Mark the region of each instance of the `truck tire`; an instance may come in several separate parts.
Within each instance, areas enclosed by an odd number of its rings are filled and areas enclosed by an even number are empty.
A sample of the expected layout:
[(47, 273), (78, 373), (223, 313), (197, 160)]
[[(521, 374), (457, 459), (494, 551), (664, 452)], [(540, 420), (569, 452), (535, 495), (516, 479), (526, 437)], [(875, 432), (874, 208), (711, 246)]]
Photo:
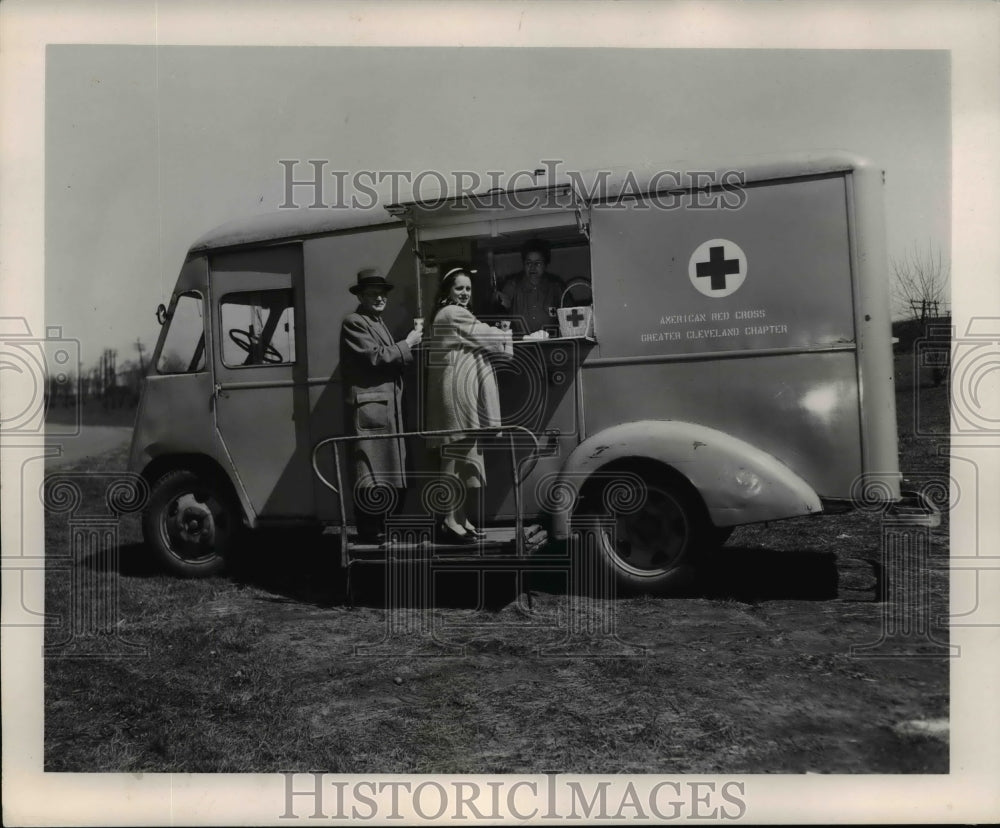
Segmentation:
[[(595, 510), (592, 495), (585, 524), (577, 520), (579, 549), (578, 565), (597, 568), (595, 572), (583, 575), (581, 582), (599, 585), (588, 592), (602, 592), (601, 584), (613, 579), (618, 593), (667, 595), (678, 593), (693, 583), (697, 559), (701, 552), (719, 545), (718, 530), (712, 524), (700, 498), (687, 482), (664, 474), (651, 480), (642, 480), (641, 491), (624, 497), (608, 496), (610, 486), (630, 486), (617, 480), (600, 488), (600, 509)], [(638, 480), (635, 474), (626, 474), (622, 480)]]
[(182, 577), (204, 577), (216, 574), (223, 570), (235, 536), (241, 524), (238, 509), (226, 486), (215, 479), (186, 469), (178, 469), (166, 473), (153, 484), (149, 502), (143, 514), (142, 525), (144, 538), (162, 565), (172, 573)]

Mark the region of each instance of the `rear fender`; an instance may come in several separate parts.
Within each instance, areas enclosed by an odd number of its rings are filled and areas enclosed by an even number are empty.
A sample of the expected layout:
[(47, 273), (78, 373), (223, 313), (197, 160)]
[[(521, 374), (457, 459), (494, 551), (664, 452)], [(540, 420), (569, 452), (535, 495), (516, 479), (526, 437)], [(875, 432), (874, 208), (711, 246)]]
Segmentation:
[(818, 495), (804, 480), (773, 456), (727, 433), (689, 422), (652, 420), (634, 422), (611, 427), (585, 440), (570, 454), (555, 482), (564, 489), (548, 501), (553, 504), (553, 529), (557, 537), (567, 537), (574, 498), (565, 496), (567, 490), (578, 493), (587, 478), (608, 464), (630, 458), (654, 461), (671, 467), (688, 480), (701, 496), (713, 523), (719, 528), (819, 513), (823, 510)]

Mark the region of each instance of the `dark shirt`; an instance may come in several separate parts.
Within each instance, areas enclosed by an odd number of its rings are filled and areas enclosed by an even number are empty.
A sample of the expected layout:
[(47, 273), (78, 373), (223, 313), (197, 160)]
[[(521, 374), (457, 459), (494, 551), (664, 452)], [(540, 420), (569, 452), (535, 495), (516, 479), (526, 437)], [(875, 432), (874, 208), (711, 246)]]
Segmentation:
[(550, 273), (544, 273), (535, 287), (531, 285), (526, 274), (521, 273), (506, 280), (500, 291), (507, 299), (510, 305), (509, 313), (515, 321), (515, 330), (524, 327), (522, 333), (532, 333), (542, 328), (554, 331), (558, 324), (554, 310), (560, 306), (564, 286), (560, 278)]

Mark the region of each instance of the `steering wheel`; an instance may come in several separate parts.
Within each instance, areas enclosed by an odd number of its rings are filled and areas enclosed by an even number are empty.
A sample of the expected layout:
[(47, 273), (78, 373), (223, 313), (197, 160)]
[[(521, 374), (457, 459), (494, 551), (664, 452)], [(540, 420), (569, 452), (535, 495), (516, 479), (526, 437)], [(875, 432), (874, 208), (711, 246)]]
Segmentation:
[[(260, 342), (260, 338), (253, 335), (248, 331), (233, 328), (228, 331), (228, 336), (238, 347), (249, 355), (253, 355), (254, 348), (259, 346)], [(264, 363), (275, 364), (284, 362), (284, 358), (280, 352), (269, 343), (264, 348), (262, 358)]]

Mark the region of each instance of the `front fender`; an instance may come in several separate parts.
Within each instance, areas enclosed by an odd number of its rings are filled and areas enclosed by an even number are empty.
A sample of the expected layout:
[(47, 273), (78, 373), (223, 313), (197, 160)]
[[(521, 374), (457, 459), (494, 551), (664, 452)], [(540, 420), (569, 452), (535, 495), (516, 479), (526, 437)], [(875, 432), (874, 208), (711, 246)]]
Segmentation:
[[(773, 456), (727, 433), (689, 422), (648, 420), (614, 426), (586, 439), (570, 454), (558, 477), (560, 483), (577, 491), (592, 473), (614, 461), (629, 458), (652, 460), (671, 467), (686, 478), (700, 494), (715, 526), (723, 527), (819, 513), (822, 509), (818, 495), (803, 479)], [(572, 500), (561, 496), (553, 513), (553, 529), (557, 537), (568, 537)]]

